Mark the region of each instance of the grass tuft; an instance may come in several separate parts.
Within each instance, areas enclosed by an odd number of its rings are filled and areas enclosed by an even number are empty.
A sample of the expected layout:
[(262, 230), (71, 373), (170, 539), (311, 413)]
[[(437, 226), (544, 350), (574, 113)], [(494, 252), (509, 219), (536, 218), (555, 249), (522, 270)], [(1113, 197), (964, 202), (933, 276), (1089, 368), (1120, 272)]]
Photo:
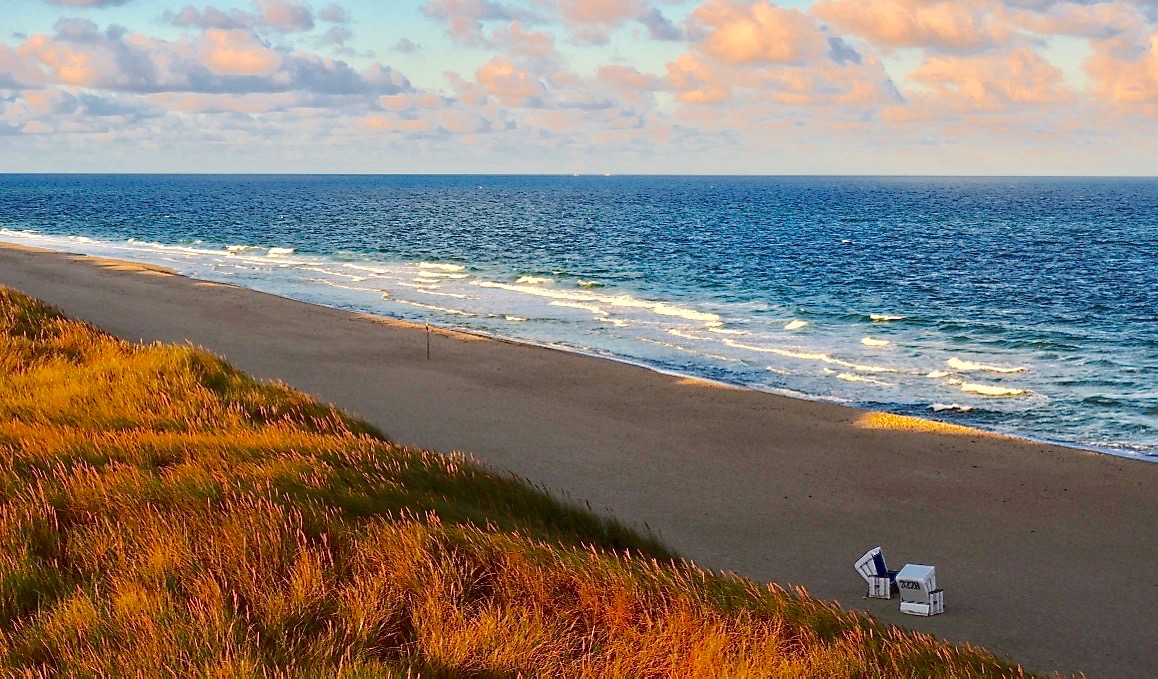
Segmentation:
[(26, 676), (237, 675), (332, 676), (627, 676), (914, 677), (1025, 676), (1023, 669), (978, 649), (898, 630), (796, 591), (707, 571), (675, 557), (657, 539), (461, 457), (395, 446), (373, 428), (281, 384), (258, 383), (219, 359), (189, 347), (129, 345), (17, 293), (0, 287), (0, 672)]

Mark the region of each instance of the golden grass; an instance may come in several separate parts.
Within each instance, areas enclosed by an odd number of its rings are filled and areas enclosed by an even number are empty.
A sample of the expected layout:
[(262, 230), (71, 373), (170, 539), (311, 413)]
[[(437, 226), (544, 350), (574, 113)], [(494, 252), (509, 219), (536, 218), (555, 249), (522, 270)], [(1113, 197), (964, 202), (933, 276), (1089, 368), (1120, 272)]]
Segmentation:
[(799, 592), (704, 570), (672, 557), (658, 541), (463, 458), (394, 446), (369, 427), (282, 385), (257, 383), (216, 358), (188, 347), (130, 345), (69, 319), (17, 293), (0, 288), (0, 674), (23, 676), (629, 676), (913, 677), (1024, 676), (1022, 669), (977, 649), (890, 628)]

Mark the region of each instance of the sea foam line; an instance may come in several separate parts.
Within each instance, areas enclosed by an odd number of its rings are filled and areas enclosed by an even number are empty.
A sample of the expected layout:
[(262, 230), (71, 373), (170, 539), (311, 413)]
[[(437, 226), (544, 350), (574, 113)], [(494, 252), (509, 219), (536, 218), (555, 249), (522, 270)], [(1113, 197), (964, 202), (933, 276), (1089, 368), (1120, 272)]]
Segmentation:
[(849, 362), (834, 358), (825, 353), (819, 353), (795, 351), (773, 347), (762, 347), (746, 344), (725, 338), (724, 344), (736, 348), (766, 353), (770, 353), (795, 359), (816, 361), (848, 368), (861, 372), (880, 373), (898, 373), (896, 369), (878, 366), (862, 365)]
[(1017, 367), (1009, 368), (962, 360), (954, 357), (948, 360), (947, 364), (951, 367), (962, 372), (978, 372), (978, 371), (1010, 374), (1023, 372), (1027, 369), (1024, 367)]
[(516, 285), (487, 281), (478, 281), (473, 284), (486, 288), (500, 289), (518, 293), (574, 302), (595, 302), (617, 307), (643, 309), (659, 315), (670, 316), (708, 323), (720, 323), (720, 317), (716, 314), (701, 312), (661, 302), (645, 300), (625, 295), (614, 296), (540, 288), (526, 285)]

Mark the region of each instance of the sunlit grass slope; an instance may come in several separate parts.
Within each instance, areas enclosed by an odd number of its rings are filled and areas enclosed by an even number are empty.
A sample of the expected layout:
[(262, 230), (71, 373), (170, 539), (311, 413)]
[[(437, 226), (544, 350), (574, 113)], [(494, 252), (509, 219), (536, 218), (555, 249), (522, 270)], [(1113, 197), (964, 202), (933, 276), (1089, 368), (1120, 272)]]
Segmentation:
[(201, 351), (183, 347), (131, 345), (64, 317), (22, 295), (0, 288), (0, 674), (137, 676), (176, 675), (429, 676), (816, 676), (820, 677), (1020, 675), (1020, 670), (980, 650), (946, 645), (924, 636), (892, 630), (801, 593), (708, 572), (672, 558), (657, 541), (464, 459), (393, 446), (369, 427), (282, 385), (260, 384)]

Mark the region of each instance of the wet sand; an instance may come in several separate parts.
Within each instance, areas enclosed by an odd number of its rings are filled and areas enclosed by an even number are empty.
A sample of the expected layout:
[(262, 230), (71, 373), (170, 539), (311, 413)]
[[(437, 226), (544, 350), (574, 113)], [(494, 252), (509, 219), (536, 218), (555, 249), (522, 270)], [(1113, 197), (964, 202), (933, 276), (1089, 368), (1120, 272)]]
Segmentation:
[[(278, 379), (362, 416), (400, 443), (445, 451), (466, 451), (489, 464), (612, 512), (624, 521), (647, 525), (679, 552), (708, 568), (733, 570), (759, 580), (804, 585), (814, 594), (953, 641), (975, 642), (1038, 671), (1086, 672), (1092, 677), (1158, 676), (1158, 465), (948, 426), (682, 379), (615, 362), (447, 331), (435, 331), (427, 361), (425, 332), (418, 326), (306, 304), (235, 287), (185, 278), (155, 267), (0, 244), (0, 285), (16, 288), (131, 341), (193, 342), (260, 378)], [(866, 549), (882, 544), (892, 569), (909, 562), (934, 564), (946, 598), (946, 614), (928, 619), (900, 615), (897, 603), (863, 599), (865, 588), (851, 565)]]

